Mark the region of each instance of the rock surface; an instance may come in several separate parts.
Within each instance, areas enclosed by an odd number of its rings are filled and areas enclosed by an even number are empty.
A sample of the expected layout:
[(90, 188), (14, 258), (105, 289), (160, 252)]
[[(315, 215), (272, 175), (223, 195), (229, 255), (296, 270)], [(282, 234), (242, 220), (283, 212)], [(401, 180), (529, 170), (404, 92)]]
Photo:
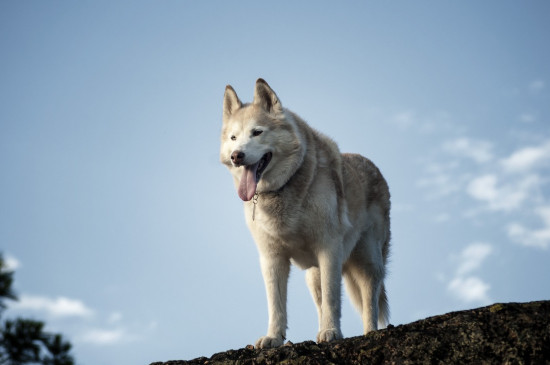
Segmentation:
[(486, 307), (471, 310), (455, 312), (429, 318), (411, 323), (374, 332), (364, 336), (354, 337), (330, 343), (317, 344), (311, 341), (295, 344), (289, 343), (277, 349), (256, 350), (251, 346), (241, 349), (218, 353), (209, 358), (203, 357), (187, 361), (156, 362), (150, 365), (247, 364), (473, 364), (550, 364), (550, 301), (538, 301), (540, 302), (496, 304)]

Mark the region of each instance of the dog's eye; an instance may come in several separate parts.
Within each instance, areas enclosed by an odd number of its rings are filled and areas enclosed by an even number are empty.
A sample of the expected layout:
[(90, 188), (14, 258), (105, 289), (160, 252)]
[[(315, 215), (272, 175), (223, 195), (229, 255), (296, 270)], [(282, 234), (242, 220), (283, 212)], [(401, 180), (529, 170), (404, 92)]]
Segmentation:
[(258, 135), (262, 134), (263, 131), (261, 130), (253, 130), (252, 135), (255, 136), (260, 136)]
[(232, 141), (235, 141), (237, 139), (236, 136), (233, 135), (230, 137)]

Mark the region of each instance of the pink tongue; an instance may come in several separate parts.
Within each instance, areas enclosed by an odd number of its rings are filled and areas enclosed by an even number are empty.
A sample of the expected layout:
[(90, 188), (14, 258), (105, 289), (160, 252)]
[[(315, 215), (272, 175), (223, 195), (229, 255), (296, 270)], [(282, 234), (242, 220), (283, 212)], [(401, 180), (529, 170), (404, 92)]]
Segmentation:
[(244, 166), (243, 172), (238, 190), (238, 194), (240, 198), (244, 201), (250, 201), (253, 197), (256, 191), (257, 183), (256, 179), (256, 175), (258, 163), (254, 164), (255, 165)]

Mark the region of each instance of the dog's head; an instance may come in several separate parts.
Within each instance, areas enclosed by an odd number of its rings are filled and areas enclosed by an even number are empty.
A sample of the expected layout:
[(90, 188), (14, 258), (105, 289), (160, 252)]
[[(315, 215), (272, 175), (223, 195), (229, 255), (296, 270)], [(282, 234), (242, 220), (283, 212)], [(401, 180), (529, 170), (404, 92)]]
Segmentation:
[(250, 201), (256, 193), (275, 190), (281, 187), (289, 178), (289, 165), (295, 165), (293, 154), (300, 149), (300, 138), (297, 133), (295, 123), (283, 107), (277, 95), (263, 79), (258, 79), (256, 83), (253, 102), (249, 104), (242, 104), (235, 91), (230, 85), (226, 86), (223, 104), (223, 125), (221, 139), (220, 159), (231, 171), (235, 180), (239, 197), (244, 201)]

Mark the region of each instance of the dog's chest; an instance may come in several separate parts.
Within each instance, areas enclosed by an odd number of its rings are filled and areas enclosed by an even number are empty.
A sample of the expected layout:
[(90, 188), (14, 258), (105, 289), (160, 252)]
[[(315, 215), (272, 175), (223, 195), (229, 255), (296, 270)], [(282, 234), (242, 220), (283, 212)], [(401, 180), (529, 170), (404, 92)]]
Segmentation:
[(293, 249), (290, 258), (292, 263), (298, 267), (304, 270), (313, 267), (318, 267), (318, 262), (317, 257), (311, 250), (307, 250)]
[(303, 269), (318, 265), (317, 258), (315, 254), (317, 241), (316, 237), (323, 231), (323, 227), (316, 226), (307, 219), (308, 215), (304, 213), (303, 207), (298, 205), (286, 204), (282, 204), (275, 199), (265, 199), (261, 201), (262, 197), (261, 194), (255, 208), (253, 202), (245, 208), (245, 213), (247, 216), (247, 222), (257, 244), (261, 250), (266, 249), (279, 252), (290, 258), (295, 265)]
[(304, 221), (303, 207), (296, 201), (285, 199), (277, 195), (260, 195), (257, 199), (252, 201), (246, 205), (245, 211), (247, 221), (250, 227), (254, 226), (263, 230), (267, 233), (275, 237), (286, 241), (292, 237), (301, 236), (307, 228), (307, 224)]
[(314, 234), (310, 233), (308, 227), (302, 225), (300, 230), (293, 226), (291, 227), (282, 223), (277, 225), (272, 222), (264, 223), (256, 222), (255, 226), (251, 227), (255, 241), (261, 250), (267, 250), (272, 252), (276, 252), (290, 259), (294, 264), (302, 269), (306, 269), (318, 265), (317, 257), (315, 253), (317, 251), (316, 246), (319, 241), (314, 238)]

